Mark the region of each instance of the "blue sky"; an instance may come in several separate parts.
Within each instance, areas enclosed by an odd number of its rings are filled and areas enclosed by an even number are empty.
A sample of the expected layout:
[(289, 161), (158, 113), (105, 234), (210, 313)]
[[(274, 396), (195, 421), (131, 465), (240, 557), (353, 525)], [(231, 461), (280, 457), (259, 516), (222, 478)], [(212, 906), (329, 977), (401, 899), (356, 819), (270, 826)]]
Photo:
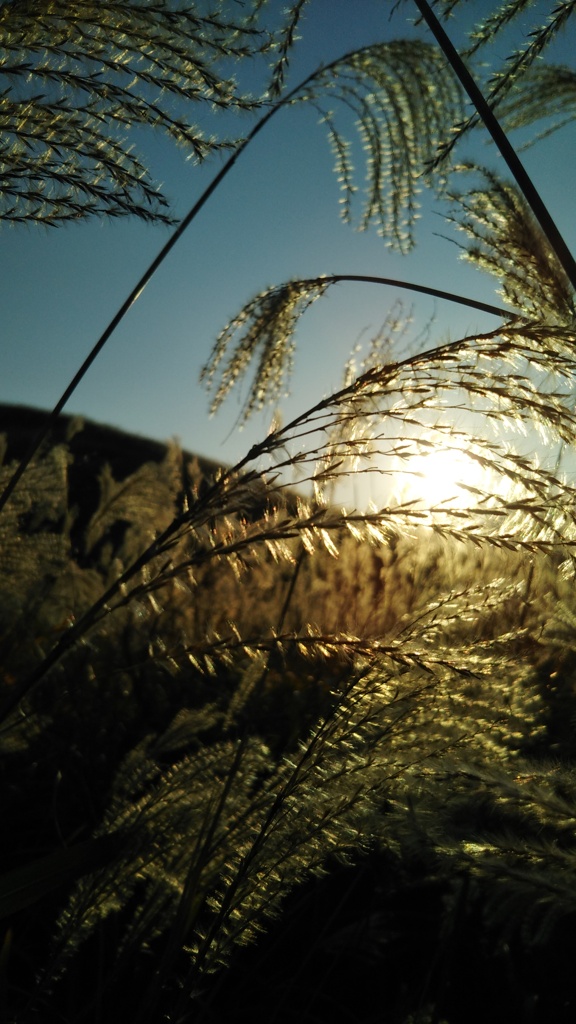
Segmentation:
[[(66, 409), (127, 430), (164, 440), (176, 436), (186, 448), (228, 463), (238, 460), (266, 428), (270, 414), (259, 415), (241, 432), (236, 425), (244, 394), (232, 395), (221, 412), (210, 419), (208, 398), (197, 382), (217, 332), (256, 291), (294, 276), (313, 276), (323, 273), (375, 274), (411, 280), (496, 303), (495, 282), (459, 261), (456, 246), (439, 236), (446, 230), (434, 203), (425, 197), (416, 250), (408, 258), (393, 254), (375, 233), (357, 233), (338, 219), (338, 186), (332, 171), (332, 154), (314, 111), (296, 107), (281, 113), (250, 147), (171, 254), (113, 336)], [(0, 400), (49, 408), (55, 404), (70, 378), (167, 237), (167, 229), (125, 220), (84, 223), (48, 231), (34, 226), (3, 227), (0, 236), (3, 339), (0, 354)], [(296, 368), (284, 416), (291, 417), (341, 385), (343, 366), (358, 339), (378, 330), (398, 295), (369, 285), (340, 285), (308, 313), (299, 330)], [(411, 5), (405, 4), (390, 23), (388, 15), (394, 5), (377, 0), (312, 0), (299, 30), (302, 37), (291, 62), (290, 81), (292, 85), (319, 63), (365, 43), (401, 37), (415, 30), (405, 22)], [(569, 127), (525, 153), (525, 163), (571, 246), (576, 248), (576, 222), (573, 175), (575, 151)], [(140, 145), (180, 216), (186, 212), (219, 166), (195, 167), (165, 142), (145, 136)], [(414, 308), (414, 335), (435, 315), (430, 342), (495, 327), (494, 318), (403, 293), (403, 303)], [(492, 146), (483, 154), (467, 145), (461, 152), (499, 165)], [(565, 40), (557, 58), (568, 62), (569, 40)], [(490, 4), (470, 3), (480, 13)]]

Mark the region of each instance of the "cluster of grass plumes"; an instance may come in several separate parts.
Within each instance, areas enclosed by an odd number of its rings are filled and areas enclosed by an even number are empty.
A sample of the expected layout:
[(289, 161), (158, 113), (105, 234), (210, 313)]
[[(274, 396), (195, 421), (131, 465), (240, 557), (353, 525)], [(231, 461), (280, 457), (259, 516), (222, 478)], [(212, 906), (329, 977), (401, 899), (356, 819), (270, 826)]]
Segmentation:
[[(0, 735), (3, 828), (12, 841), (1, 854), (0, 915), (6, 923), (0, 955), (0, 1013), (13, 1024), (53, 1021), (215, 1022), (251, 1017), (269, 1022), (374, 1020), (374, 991), (385, 976), (377, 1013), (394, 1024), (573, 1021), (576, 999), (570, 971), (560, 972), (575, 920), (574, 578), (576, 487), (567, 473), (576, 443), (575, 266), (533, 187), (502, 140), (494, 115), (449, 43), (396, 42), (363, 48), (321, 67), (288, 93), (283, 84), (302, 0), (286, 15), (267, 92), (256, 102), (267, 110), (237, 146), (106, 329), (17, 468), (4, 466), (0, 499)], [(394, 312), (358, 369), (350, 363), (341, 389), (270, 432), (234, 466), (205, 474), (176, 447), (124, 474), (101, 466), (93, 505), (75, 508), (70, 444), (40, 445), (64, 404), (140, 291), (253, 137), (287, 104), (309, 103), (321, 113), (335, 152), (346, 220), (351, 218), (355, 191), (348, 142), (336, 120), (353, 114), (366, 145), (368, 182), (360, 225), (375, 224), (401, 252), (412, 246), (418, 188), (425, 180), (457, 206), (452, 218), (470, 237), (469, 259), (498, 277), (512, 312), (422, 285), (402, 285), (500, 317), (499, 328), (420, 351), (416, 343), (399, 357)], [(243, 415), (281, 397), (289, 377), (299, 316), (347, 275), (320, 275), (269, 287), (251, 299), (221, 333), (203, 372), (217, 407), (254, 364)], [(175, 9), (163, 2), (133, 4), (135, 22), (116, 24), (121, 5), (83, 5), (100, 56), (106, 20), (148, 98), (136, 106), (110, 82), (71, 60), (86, 104), (74, 111), (29, 101), (48, 178), (57, 145), (41, 119), (57, 113), (53, 131), (91, 119), (94, 105), (114, 123), (155, 121), (205, 155), (202, 140), (153, 104), (155, 56), (139, 58), (126, 33), (142, 17), (167, 47), (168, 93), (190, 99), (180, 73), (182, 55), (160, 28), (174, 23)], [(253, 102), (216, 75), (219, 59), (261, 51), (257, 1), (238, 24), (221, 19), (217, 4), (205, 25), (179, 6), (184, 38), (216, 59), (194, 67), (192, 90), (200, 102), (248, 109)], [(473, 166), (481, 187), (458, 192), (446, 156), (478, 118), (464, 119), (459, 80), (495, 139), (521, 189)], [(487, 88), (515, 123), (526, 71), (568, 14), (567, 4)], [(48, 222), (76, 213), (65, 191), (24, 197), (24, 213), (10, 210), (5, 217), (43, 215)], [(439, 455), (476, 471), (450, 483), (453, 494), (426, 495), (427, 466)], [(513, 0), (476, 30), (470, 53), (487, 43), (525, 6)], [(63, 76), (66, 42), (56, 37), (57, 69), (50, 48), (36, 62), (35, 77)], [(140, 177), (132, 159), (111, 166), (104, 206), (115, 212), (117, 174)], [(13, 26), (31, 21), (18, 5), (3, 4), (0, 17)], [(129, 203), (136, 214), (150, 201), (145, 179)], [(32, 7), (54, 14), (60, 32), (62, 5), (39, 0)], [(426, 2), (415, 3), (440, 41), (443, 37)], [(83, 212), (101, 209), (88, 180)], [(346, 504), (343, 487), (353, 477), (360, 500)], [(61, 154), (62, 184), (77, 164)], [(11, 68), (17, 87), (25, 67)]]
[[(99, 475), (100, 500), (88, 516), (70, 507), (65, 444), (37, 458), (2, 530), (7, 551), (22, 543), (23, 558), (8, 560), (3, 585), (3, 752), (7, 826), (25, 845), (9, 851), (0, 896), (4, 916), (17, 915), (29, 937), (41, 906), (44, 916), (31, 945), (18, 946), (14, 1000), (16, 1018), (27, 1022), (42, 1006), (63, 1007), (73, 996), (74, 979), (87, 973), (88, 1012), (128, 1005), (139, 1022), (208, 1008), (245, 946), (259, 949), (262, 930), (281, 927), (287, 899), (377, 856), (392, 874), (381, 896), (386, 903), (407, 869), (426, 878), (449, 909), (441, 927), (449, 930), (460, 897), (454, 894), (453, 873), (469, 873), (474, 894), (494, 876), (493, 858), (502, 857), (501, 878), (515, 877), (515, 831), (523, 828), (513, 801), (494, 796), (503, 816), (501, 836), (474, 844), (493, 790), (478, 804), (479, 822), (461, 821), (475, 804), (467, 779), (515, 780), (533, 770), (546, 774), (545, 755), (571, 756), (560, 720), (572, 707), (571, 673), (559, 656), (559, 607), (565, 628), (572, 621), (575, 490), (564, 477), (513, 446), (510, 426), (537, 428), (552, 446), (572, 444), (575, 426), (570, 397), (576, 371), (570, 330), (526, 322), (369, 369), (252, 448), (240, 463), (204, 479), (176, 447), (118, 481), (106, 466)], [(341, 481), (350, 471), (386, 482), (405, 470), (439, 448), (468, 452), (486, 473), (508, 486), (465, 485), (457, 502), (388, 497), (386, 504), (348, 509), (335, 501)], [(451, 427), (447, 418), (464, 396), (494, 428), (487, 437)], [(544, 883), (546, 848), (538, 845), (529, 882), (519, 887), (518, 902)], [(382, 914), (373, 940), (377, 962), (398, 926)], [(565, 922), (561, 893), (545, 913), (542, 935)], [(43, 964), (37, 988), (24, 998), (27, 974), (26, 956)], [(483, 941), (496, 927), (491, 916), (482, 930)], [(472, 928), (477, 896), (466, 905)], [(429, 821), (443, 822), (439, 840)]]
[(237, 90), (234, 80), (221, 70), (230, 57), (255, 57), (270, 50), (271, 36), (240, 11), (228, 12), (217, 3), (203, 10), (170, 2), (84, 3), (73, 12), (58, 0), (38, 0), (32, 5), (2, 3), (0, 10), (4, 74), (10, 77), (11, 89), (3, 92), (0, 103), (3, 138), (1, 160), (3, 183), (0, 210), (2, 219), (14, 222), (37, 221), (53, 226), (88, 216), (139, 216), (143, 219), (172, 223), (168, 201), (142, 161), (125, 142), (132, 125), (161, 130), (199, 161), (234, 144), (230, 139), (216, 138), (188, 120), (191, 104), (201, 111), (253, 109), (257, 102)]
[[(496, 762), (504, 775), (555, 741), (545, 678), (553, 675), (558, 644), (549, 624), (558, 603), (571, 615), (570, 534), (564, 547), (556, 542), (546, 509), (502, 497), (479, 523), (478, 506), (457, 512), (457, 529), (445, 508), (425, 512), (411, 502), (351, 513), (321, 499), (333, 477), (340, 478), (343, 433), (364, 386), (372, 411), (386, 392), (374, 371), (261, 444), (244, 466), (204, 481), (176, 449), (118, 483), (108, 468), (100, 476), (100, 501), (78, 534), (76, 512), (68, 506), (65, 446), (36, 461), (11, 523), (5, 519), (3, 544), (24, 533), (27, 554), (3, 580), (3, 696), (19, 691), (23, 703), (5, 719), (3, 739), (7, 826), (26, 846), (10, 850), (2, 895), (4, 913), (18, 913), (28, 936), (40, 905), (46, 917), (32, 944), (45, 968), (34, 996), (14, 1000), (23, 1021), (38, 1007), (71, 998), (67, 980), (85, 971), (98, 946), (99, 969), (108, 980), (89, 991), (105, 1006), (121, 1005), (143, 985), (144, 960), (152, 953), (156, 967), (135, 1019), (152, 1020), (163, 1004), (177, 1014), (201, 984), (218, 993), (223, 970), (277, 918), (294, 888), (324, 885), (329, 864), (351, 865), (376, 854), (404, 862), (415, 793), (426, 794), (430, 771), (448, 774), (463, 757), (479, 772)], [(309, 502), (287, 487), (284, 473), (291, 464), (310, 466), (316, 497)], [(279, 449), (285, 456), (267, 490), (265, 470), (248, 470)], [(319, 461), (314, 428), (324, 432), (326, 416), (333, 416), (326, 459)], [(286, 455), (286, 441), (305, 433), (310, 443), (305, 458)], [(16, 866), (32, 847), (43, 856), (21, 873)], [(534, 468), (536, 497), (543, 504), (542, 470)], [(62, 903), (59, 886), (81, 876)], [(22, 764), (36, 763), (32, 777), (22, 776)], [(381, 375), (396, 380), (401, 368), (389, 367)], [(437, 867), (437, 850), (421, 851)], [(379, 924), (376, 946), (389, 941)], [(562, 484), (565, 507), (572, 492)]]

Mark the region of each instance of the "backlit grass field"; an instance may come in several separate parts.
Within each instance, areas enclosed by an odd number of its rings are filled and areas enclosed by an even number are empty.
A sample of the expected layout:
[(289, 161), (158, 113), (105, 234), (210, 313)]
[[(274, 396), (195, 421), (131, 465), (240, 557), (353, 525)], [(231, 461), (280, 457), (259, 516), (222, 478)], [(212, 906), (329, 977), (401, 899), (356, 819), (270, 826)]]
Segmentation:
[[(212, 485), (210, 470), (171, 446), (160, 461), (142, 461), (125, 477), (102, 461), (98, 500), (88, 512), (69, 498), (75, 457), (65, 440), (37, 460), (2, 532), (2, 694), (7, 707), (2, 736), (2, 975), (5, 1020), (177, 1020), (240, 1020), (248, 1010), (256, 1020), (389, 1021), (571, 1020), (575, 1003), (570, 971), (563, 972), (574, 912), (574, 703), (573, 586), (565, 559), (441, 538), (425, 527), (371, 544), (333, 530), (330, 547), (307, 549), (298, 533), (285, 528), (280, 546), (269, 538), (295, 514), (296, 495), (254, 490), (252, 506), (215, 515), (175, 543), (170, 558), (149, 563), (103, 607), (79, 640), (51, 664), (50, 653), (170, 518)], [(34, 679), (18, 707), (8, 710), (25, 679)]]

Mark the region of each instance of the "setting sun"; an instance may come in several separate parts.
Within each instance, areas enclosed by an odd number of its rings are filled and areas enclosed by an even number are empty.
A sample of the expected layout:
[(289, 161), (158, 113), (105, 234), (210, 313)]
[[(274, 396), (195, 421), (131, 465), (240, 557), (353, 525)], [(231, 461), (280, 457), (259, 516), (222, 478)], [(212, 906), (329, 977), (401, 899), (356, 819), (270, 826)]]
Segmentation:
[(479, 461), (460, 449), (431, 449), (427, 452), (421, 452), (410, 457), (398, 470), (396, 486), (400, 496), (405, 500), (418, 500), (422, 505), (432, 509), (438, 506), (462, 508), (474, 503), (490, 491), (494, 481), (494, 475), (481, 465)]
[(373, 456), (372, 462), (359, 466), (359, 470), (340, 483), (338, 490), (340, 500), (360, 508), (369, 503), (373, 506), (380, 507), (389, 503), (412, 503), (416, 507), (430, 512), (469, 509), (496, 499), (509, 498), (513, 487), (503, 468), (497, 472), (497, 460), (485, 449), (466, 451), (454, 441), (452, 448), (437, 439), (435, 443), (413, 440), (407, 444), (402, 444), (402, 454), (387, 453), (384, 457)]

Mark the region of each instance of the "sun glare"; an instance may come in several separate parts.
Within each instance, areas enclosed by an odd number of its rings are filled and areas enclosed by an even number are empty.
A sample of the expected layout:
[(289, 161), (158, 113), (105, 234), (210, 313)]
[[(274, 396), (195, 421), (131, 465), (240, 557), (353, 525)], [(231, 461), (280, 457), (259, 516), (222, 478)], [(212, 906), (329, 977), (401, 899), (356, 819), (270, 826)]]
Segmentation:
[(338, 499), (357, 508), (369, 505), (379, 508), (385, 505), (411, 503), (415, 509), (441, 514), (453, 510), (465, 510), (493, 504), (493, 499), (510, 499), (514, 486), (504, 470), (500, 472), (491, 468), (488, 450), (475, 451), (471, 448), (467, 451), (456, 444), (429, 445), (414, 440), (412, 445), (406, 446), (402, 456), (391, 454), (379, 461), (377, 457), (357, 473), (352, 473), (338, 488)]
[[(411, 503), (415, 509), (429, 512), (431, 517), (444, 514), (452, 510), (470, 510), (481, 507), (485, 510), (499, 501), (511, 499), (514, 486), (501, 463), (501, 471), (496, 470), (499, 461), (489, 448), (482, 445), (478, 448), (470, 437), (468, 450), (455, 442), (434, 443), (415, 440), (406, 446), (402, 454), (386, 459), (376, 472), (366, 474), (365, 484), (370, 503), (378, 507), (383, 505)], [(360, 495), (360, 485), (356, 483), (356, 495)]]
[(407, 459), (404, 465), (399, 469), (395, 483), (398, 494), (403, 500), (418, 500), (421, 505), (431, 509), (438, 506), (445, 507), (464, 508), (476, 503), (493, 485), (493, 476), (478, 460), (459, 449), (432, 449), (428, 452), (418, 453)]

